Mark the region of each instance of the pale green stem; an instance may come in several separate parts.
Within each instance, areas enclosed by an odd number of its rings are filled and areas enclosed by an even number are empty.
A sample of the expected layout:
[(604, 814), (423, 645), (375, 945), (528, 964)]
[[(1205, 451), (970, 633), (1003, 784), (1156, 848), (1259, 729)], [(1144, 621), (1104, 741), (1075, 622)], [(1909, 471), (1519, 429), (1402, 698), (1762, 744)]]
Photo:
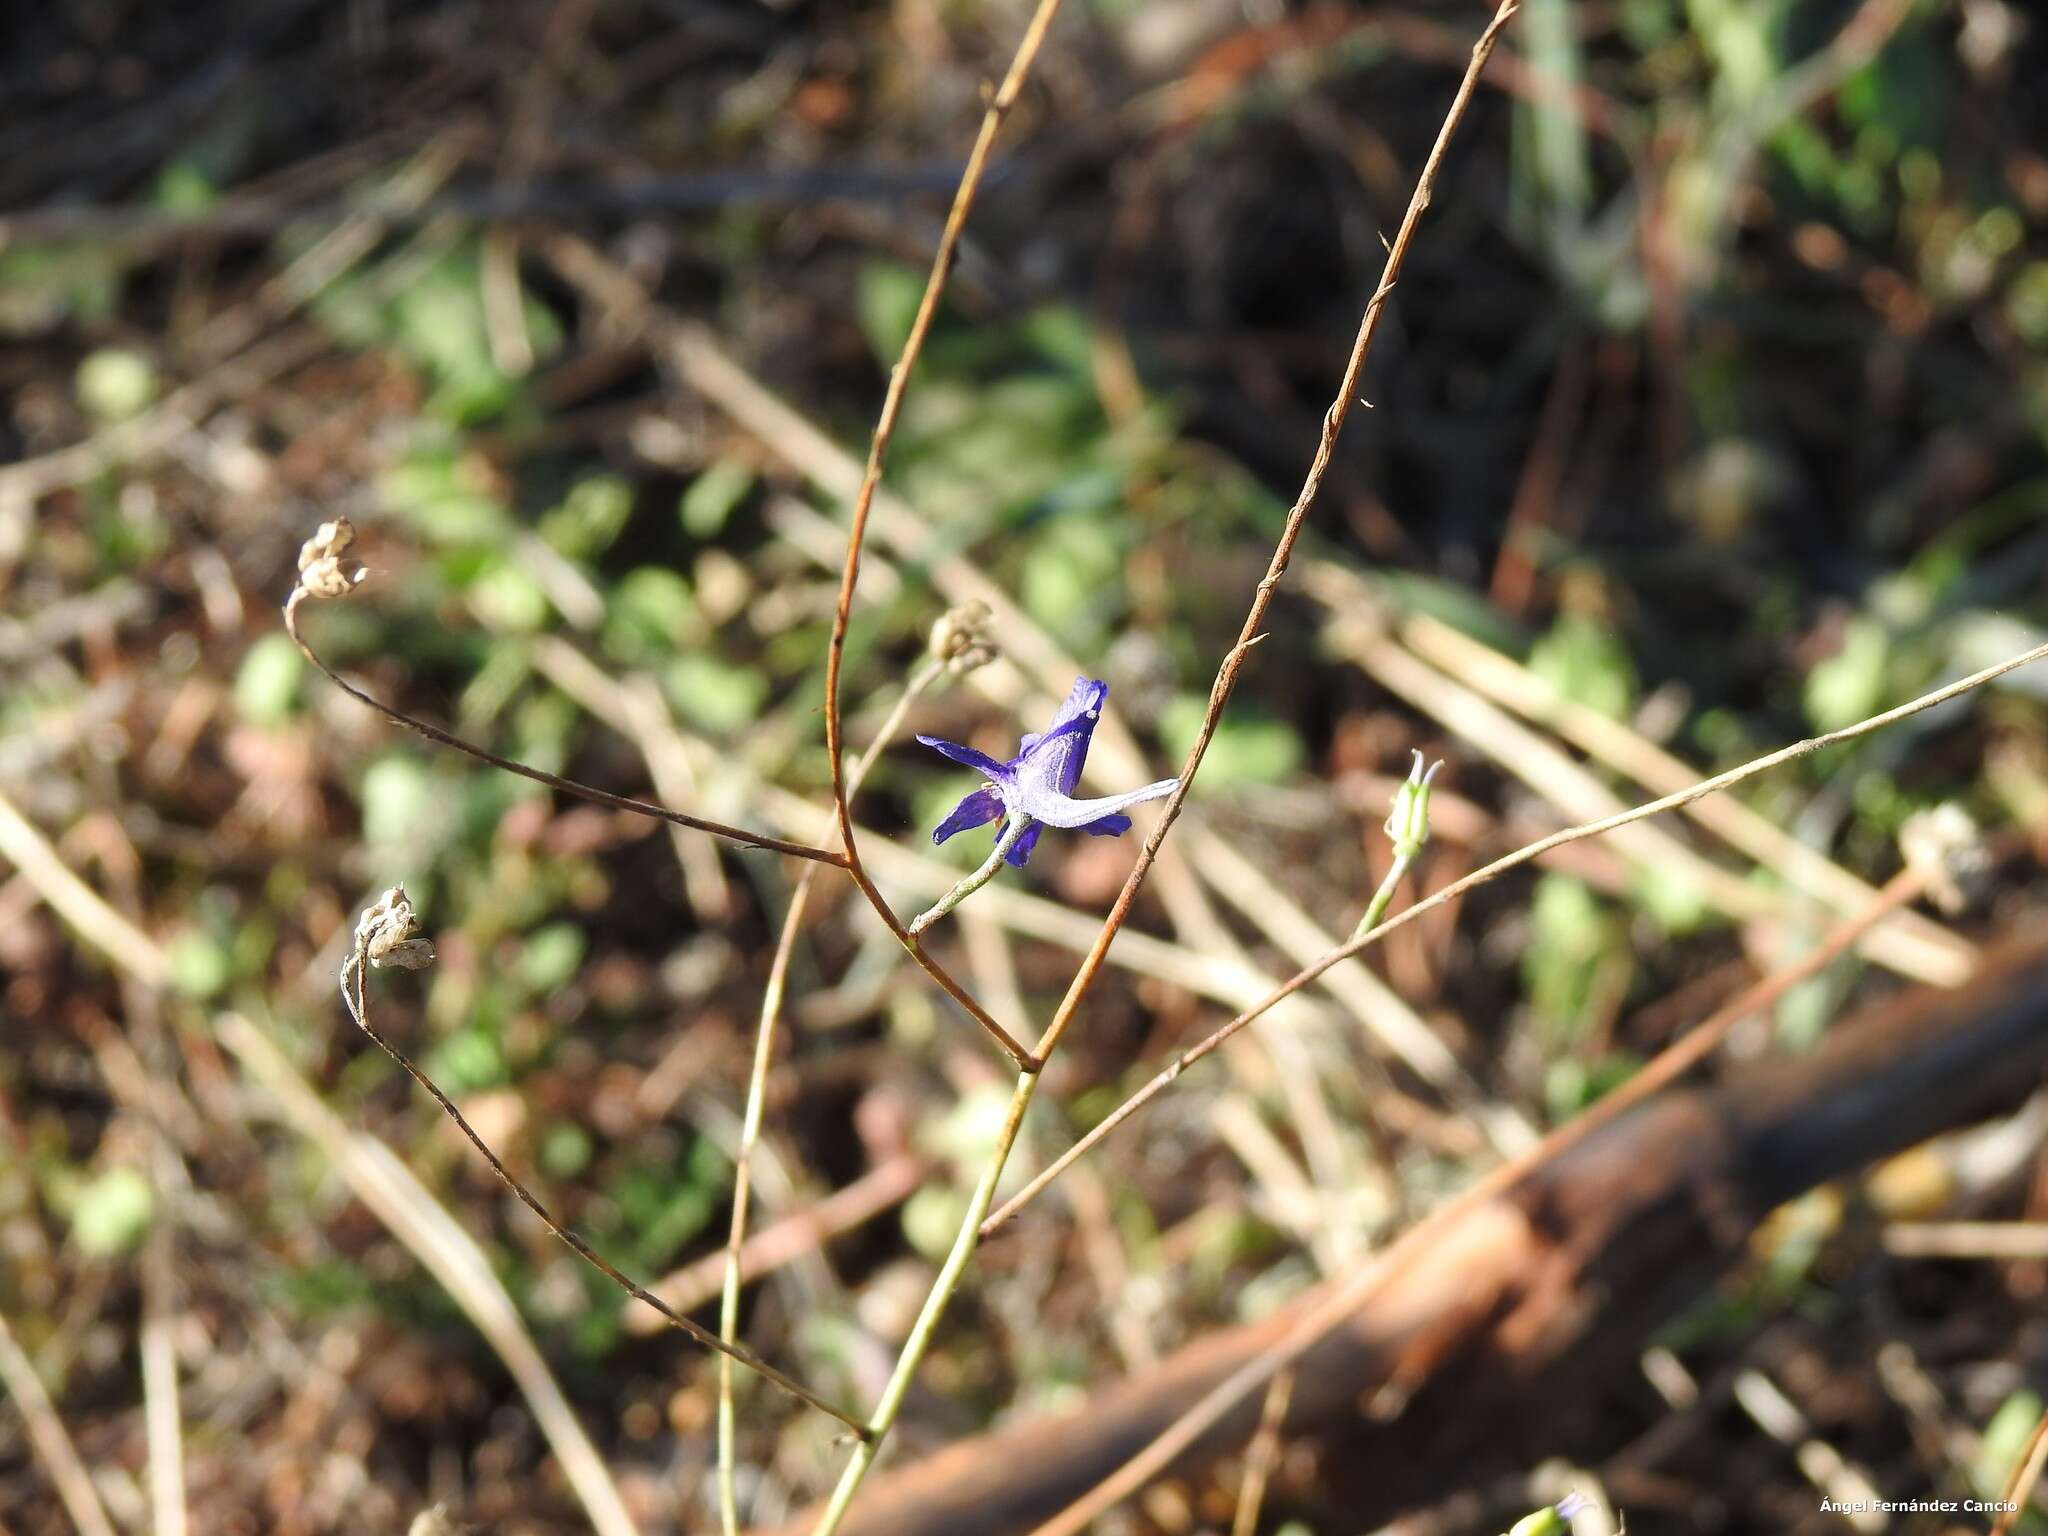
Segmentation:
[[(805, 867), (792, 894), (764, 991), (739, 1145), (736, 1154), (733, 1206), (726, 1249), (720, 1315), (720, 1337), (728, 1342), (737, 1341), (741, 1284), (740, 1258), (749, 1217), (751, 1157), (761, 1130), (769, 1069), (793, 951), (819, 865)], [(721, 1354), (718, 1384), (718, 1486), (724, 1536), (738, 1536), (736, 1423), (734, 1379), (730, 1358)], [(911, 679), (869, 746), (847, 774), (847, 795), (850, 804), (885, 746), (898, 734), (915, 700), (945, 673), (945, 663), (931, 658)]]
[(1007, 855), (1033, 823), (1031, 817), (1011, 814), (1004, 824), (1002, 831), (989, 856), (980, 867), (962, 879), (936, 903), (908, 925), (909, 934), (917, 935), (958, 906), (960, 902), (994, 878)]
[[(856, 1447), (812, 1536), (835, 1536), (893, 1424), (909, 1386), (929, 1348), (938, 1324), (979, 1244), (980, 1230), (1040, 1079), (1033, 1071), (1020, 1074), (1004, 1123), (948, 1257), (938, 1275), (866, 1429), (866, 1438)], [(1369, 903), (1353, 937), (1368, 932), (1381, 924), (1398, 886), (1427, 839), (1426, 800), (1413, 821), (1389, 829), (1396, 848), (1394, 862)], [(942, 914), (992, 876), (1007, 848), (1000, 841), (988, 864), (964, 881), (920, 923)], [(1006, 829), (1004, 841), (1014, 841), (1014, 834)]]
[[(866, 1428), (866, 1439), (859, 1443), (811, 1536), (835, 1536), (891, 1429), (913, 1378), (932, 1344), (932, 1338), (981, 1241), (981, 1224), (985, 1219), (1038, 1084), (1037, 1071), (1021, 1072), (1000, 1134), (967, 1208), (967, 1216), (911, 1330)], [(1412, 818), (1388, 827), (1395, 846), (1395, 861), (1374, 893), (1354, 937), (1379, 927), (1399, 885), (1431, 833), (1425, 800)], [(986, 863), (946, 894), (946, 898), (910, 926), (916, 933), (992, 880), (996, 869), (1028, 823), (1020, 819), (1005, 830)]]
[(937, 1327), (979, 1243), (979, 1226), (987, 1213), (1039, 1081), (1038, 1072), (1021, 1072), (992, 1154), (972, 1195), (967, 1212), (952, 1247), (930, 1291), (868, 1424), (866, 1438), (857, 1445), (812, 1536), (833, 1536), (844, 1519), (897, 1416), (910, 1385), (936, 1333)]
[(1380, 924), (1400, 882), (1413, 861), (1413, 852), (1399, 851), (1350, 937), (1355, 942)]

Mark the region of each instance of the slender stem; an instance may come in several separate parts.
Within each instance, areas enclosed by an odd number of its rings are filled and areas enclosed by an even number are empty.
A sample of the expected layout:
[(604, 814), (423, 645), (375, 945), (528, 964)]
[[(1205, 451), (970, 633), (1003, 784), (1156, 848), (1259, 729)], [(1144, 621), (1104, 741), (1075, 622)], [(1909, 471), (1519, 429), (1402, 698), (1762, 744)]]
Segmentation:
[(0, 1314), (0, 1383), (19, 1410), (27, 1430), (28, 1442), (54, 1485), (60, 1500), (80, 1536), (115, 1536), (115, 1527), (107, 1514), (91, 1475), (26, 1352), (19, 1346), (4, 1314)]
[[(1089, 1151), (1179, 1078), (1186, 1070), (1210, 1054), (1251, 1021), (1242, 1014), (1180, 1054), (1066, 1150), (985, 1221), (981, 1236), (985, 1239)], [(1398, 850), (1393, 864), (1373, 896), (1349, 943), (1360, 946), (1377, 938), (1391, 900), (1414, 857), (1413, 850)]]
[(1019, 814), (1008, 817), (990, 853), (981, 866), (960, 880), (930, 908), (913, 920), (908, 927), (914, 937), (952, 911), (968, 896), (988, 883), (999, 871), (1006, 857), (1033, 823), (1030, 817)]
[(731, 1344), (676, 1310), (616, 1268), (577, 1233), (557, 1220), (509, 1169), (462, 1114), (446, 1093), (372, 1022), (367, 1003), (366, 974), (369, 967), (364, 942), (360, 939), (342, 968), (341, 987), (343, 998), (356, 1025), (433, 1098), (516, 1197), (563, 1243), (624, 1291), (658, 1311), (670, 1324), (708, 1348), (748, 1366), (800, 1400), (847, 1425), (857, 1433), (865, 1433), (856, 1419), (742, 1346)]
[(909, 379), (930, 330), (994, 142), (1007, 115), (1019, 97), (1061, 1), (1040, 0), (1002, 82), (991, 95), (947, 217), (920, 302), (891, 375), (851, 513), (847, 548), (826, 661), (824, 721), (836, 816), (850, 868), (860, 868), (846, 776), (840, 754), (841, 723), (840, 692), (844, 652), (869, 514), (879, 485)]
[[(1302, 1358), (1315, 1343), (1357, 1312), (1390, 1280), (1406, 1270), (1439, 1234), (1619, 1116), (1702, 1060), (1737, 1027), (1844, 953), (1877, 922), (1925, 890), (1926, 876), (1910, 867), (1887, 881), (1864, 911), (1841, 922), (1795, 964), (1759, 982), (1669, 1046), (1628, 1081), (1526, 1151), (1486, 1173), (1325, 1294), (1284, 1337), (1198, 1399), (1172, 1425), (1097, 1487), (1033, 1531), (1031, 1536), (1078, 1536), (1098, 1517), (1162, 1471), (1241, 1400)], [(1374, 931), (1379, 936), (1396, 925), (1398, 918)]]
[(1352, 941), (1360, 940), (1380, 925), (1397, 887), (1406, 874), (1413, 860), (1414, 854), (1404, 850), (1397, 852), (1392, 864), (1351, 935)]
[(2038, 1421), (2002, 1495), (2001, 1501), (2005, 1506), (1992, 1527), (1991, 1536), (2010, 1536), (2021, 1516), (2030, 1506), (2034, 1488), (2048, 1460), (2048, 1412), (2044, 1412)]
[(835, 852), (734, 827), (595, 788), (495, 754), (387, 704), (346, 680), (312, 649), (298, 631), (297, 610), (307, 592), (298, 587), (284, 605), (286, 633), (303, 655), (341, 691), (397, 724), (491, 766), (540, 783), (574, 797), (720, 837), (730, 841), (836, 867), (845, 867), (846, 856)]
[(1282, 1431), (1294, 1385), (1295, 1373), (1291, 1368), (1277, 1376), (1269, 1386), (1258, 1427), (1246, 1458), (1246, 1465), (1232, 1528), (1232, 1536), (1256, 1536), (1259, 1515), (1273, 1470), (1279, 1461)]
[(1032, 69), (1062, 0), (1039, 0), (1001, 84), (992, 93), (946, 219), (922, 297), (890, 379), (851, 511), (847, 544), (826, 659), (824, 729), (844, 865), (858, 889), (912, 959), (946, 990), (1023, 1070), (1032, 1070), (1035, 1058), (988, 1014), (975, 998), (916, 943), (865, 870), (858, 849), (842, 752), (841, 680), (846, 643), (868, 521), (910, 377), (931, 328), (995, 140)]
[(812, 1536), (832, 1536), (843, 1521), (881, 1445), (895, 1421), (911, 1383), (936, 1334), (937, 1327), (978, 1245), (978, 1226), (991, 1205), (995, 1189), (1040, 1080), (1036, 1072), (1020, 1072), (995, 1149), (976, 1186), (956, 1239), (910, 1332), (861, 1441), (847, 1465)]
[(1317, 446), (1263, 577), (1258, 584), (1236, 643), (1218, 668), (1201, 726), (1179, 776), (1179, 787), (1165, 800), (1158, 825), (1147, 839), (1098, 936), (1032, 1053), (1040, 1062), (1047, 1059), (1071, 1023), (1102, 968), (1109, 947), (1127, 919), (1159, 849), (1178, 816), (1251, 648), (1262, 638), (1261, 627), (1334, 455), (1336, 442), (1359, 394), (1360, 382), (1381, 319), (1434, 190), (1445, 155), (1475, 91), (1479, 76), (1505, 27), (1518, 10), (1519, 0), (1503, 0), (1472, 49), (1470, 60), (1422, 168), (1400, 225), (1389, 245), (1380, 281), (1366, 304), (1339, 385), (1324, 418)]
[(1004, 1205), (985, 1223), (988, 1235), (1004, 1224), (1088, 1149), (1104, 1138), (1193, 1064), (1287, 998), (1302, 990), (1336, 965), (1384, 939), (1391, 932), (1558, 847), (1602, 835), (1616, 828), (1679, 808), (1796, 759), (1870, 733), (1968, 693), (2009, 672), (2048, 657), (2048, 644), (2044, 644), (1845, 728), (1790, 745), (1693, 784), (1686, 789), (1605, 818), (1561, 830), (1526, 845), (1436, 891), (1306, 966), (1189, 1050), (1093, 1128)]
[[(796, 937), (804, 919), (817, 870), (807, 866), (793, 891), (763, 994), (742, 1129), (735, 1164), (735, 1184), (722, 1285), (719, 1336), (728, 1345), (738, 1344), (741, 1259), (749, 1217), (752, 1155), (760, 1135), (775, 1038)], [(721, 1354), (718, 1367), (718, 1481), (721, 1518), (726, 1536), (737, 1536), (739, 1528), (736, 1480), (737, 1450), (733, 1357)], [(945, 663), (930, 657), (913, 675), (872, 741), (847, 776), (847, 795), (851, 803), (886, 745), (899, 733), (914, 702), (944, 674)]]

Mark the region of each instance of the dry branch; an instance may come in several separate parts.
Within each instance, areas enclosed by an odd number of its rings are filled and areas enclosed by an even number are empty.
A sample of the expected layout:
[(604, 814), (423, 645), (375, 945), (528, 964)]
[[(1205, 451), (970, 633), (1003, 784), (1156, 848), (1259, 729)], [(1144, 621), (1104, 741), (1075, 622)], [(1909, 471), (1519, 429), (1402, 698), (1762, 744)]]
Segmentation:
[[(1600, 1382), (1629, 1367), (1654, 1329), (1707, 1288), (1741, 1253), (1760, 1218), (1791, 1196), (1928, 1137), (2019, 1104), (2048, 1065), (2048, 944), (1995, 951), (1981, 980), (1959, 993), (1920, 988), (1844, 1022), (1813, 1057), (1747, 1068), (1715, 1086), (1672, 1090), (1629, 1112), (1446, 1224), (1365, 1306), (1325, 1333), (1300, 1359), (1286, 1434), (1323, 1452), (1327, 1498), (1342, 1508), (1348, 1528), (1367, 1529), (1403, 1509), (1543, 1456), (1589, 1449), (1583, 1405)], [(965, 1442), (875, 1484), (844, 1530), (851, 1536), (996, 1536), (1074, 1528), (1047, 1524), (1172, 1425), (1188, 1404), (1264, 1357), (1347, 1283), (1339, 1276), (1264, 1321), (1211, 1336), (1064, 1417), (1033, 1421)], [(1183, 1472), (1245, 1444), (1261, 1411), (1256, 1392), (1243, 1399), (1180, 1458)]]

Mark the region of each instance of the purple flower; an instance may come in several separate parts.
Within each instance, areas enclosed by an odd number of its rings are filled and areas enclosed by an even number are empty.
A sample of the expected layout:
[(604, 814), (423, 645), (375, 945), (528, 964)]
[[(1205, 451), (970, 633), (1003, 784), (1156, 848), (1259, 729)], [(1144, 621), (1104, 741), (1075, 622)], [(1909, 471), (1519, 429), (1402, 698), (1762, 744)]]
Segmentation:
[(917, 741), (984, 775), (982, 787), (964, 797), (933, 833), (933, 843), (942, 843), (955, 833), (1007, 817), (1024, 817), (1029, 823), (1008, 854), (1008, 863), (1023, 867), (1044, 826), (1081, 830), (1097, 835), (1120, 835), (1132, 825), (1129, 817), (1120, 813), (1130, 806), (1171, 794), (1179, 780), (1165, 779), (1121, 795), (1090, 799), (1072, 799), (1109, 688), (1105, 682), (1079, 677), (1044, 733), (1024, 735), (1016, 756), (1004, 763), (966, 746), (919, 734)]

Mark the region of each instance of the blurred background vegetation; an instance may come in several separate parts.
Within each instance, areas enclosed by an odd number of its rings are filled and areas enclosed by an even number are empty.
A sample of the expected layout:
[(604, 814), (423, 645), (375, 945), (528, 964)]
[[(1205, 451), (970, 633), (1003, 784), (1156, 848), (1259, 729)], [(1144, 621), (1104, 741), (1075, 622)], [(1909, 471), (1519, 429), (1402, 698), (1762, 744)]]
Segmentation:
[[(380, 1138), (482, 1248), (644, 1531), (707, 1529), (712, 1367), (556, 1247), (336, 1004), (333, 979), (366, 901), (403, 879), (442, 952), (437, 970), (378, 987), (382, 1018), (552, 1206), (638, 1277), (685, 1272), (723, 1241), (754, 1016), (793, 869), (560, 798), (388, 728), (310, 672), (277, 620), (300, 539), (337, 512), (357, 521), (371, 585), (307, 616), (313, 643), (381, 696), (527, 763), (789, 836), (823, 838), (822, 662), (842, 543), (844, 459), (863, 448), (981, 102), (1027, 16), (1008, 0), (53, 1), (9, 16), (0, 132), (0, 795), (146, 939), (124, 964), (54, 913), (17, 841), (0, 868), (0, 1314), (50, 1394), (117, 1529), (151, 1529), (145, 1344), (176, 1365), (193, 1531), (399, 1532), (431, 1501), (491, 1532), (583, 1530), (586, 1516), (504, 1360), (350, 1182), (248, 1041), (270, 1040), (349, 1129)], [(1702, 773), (1865, 715), (2039, 640), (2048, 600), (2048, 28), (2017, 0), (1526, 0), (1446, 168), (1308, 538), (1140, 913), (1029, 1125), (1020, 1173), (1060, 1149), (1176, 1049), (1347, 932), (1390, 857), (1376, 829), (1412, 747), (1449, 759), (1421, 889), (1655, 784), (1600, 743), (1659, 747)], [(849, 653), (849, 734), (865, 745), (945, 609), (985, 581), (1017, 604), (992, 633), (1006, 660), (919, 703), (911, 726), (1007, 754), (1076, 670), (1108, 679), (1121, 724), (1095, 748), (1105, 790), (1172, 771), (1250, 596), (1481, 10), (1252, 0), (1071, 0), (1008, 132), (906, 410)], [(1223, 1321), (1258, 1315), (1408, 1221), (1521, 1134), (1574, 1112), (1752, 974), (1799, 954), (1839, 913), (1776, 860), (1676, 826), (1670, 844), (1584, 845), (1416, 927), (1180, 1086), (986, 1252), (904, 1418), (906, 1451), (1084, 1392)], [(1609, 1479), (1636, 1532), (1834, 1530), (1800, 1457), (1743, 1413), (1724, 1382), (1761, 1368), (1888, 1498), (1996, 1491), (2048, 1389), (2041, 1264), (1887, 1258), (1841, 1192), (1767, 1231), (1754, 1266), (1674, 1330), (1664, 1352), (1715, 1404)], [(798, 951), (760, 1178), (761, 1228), (856, 1184), (873, 1197), (749, 1289), (747, 1340), (838, 1401), (868, 1402), (948, 1241), (1004, 1097), (999, 1062), (830, 876)], [(1973, 700), (1782, 770), (1741, 797), (1791, 841), (1874, 884), (1912, 812), (1952, 799), (2018, 849), (1967, 930), (1993, 938), (2025, 921), (2048, 816), (2045, 679), (2023, 672)], [(968, 907), (938, 948), (1005, 1018), (1042, 1021), (1132, 860), (1135, 840), (1056, 838)], [(861, 808), (885, 890), (910, 911), (985, 847), (926, 841), (962, 776), (913, 746), (884, 755)], [(750, 1382), (741, 1397), (748, 1508), (765, 1522), (815, 1494), (835, 1461), (830, 1424)], [(71, 1528), (17, 1412), (0, 1403), (0, 1522), (26, 1536)], [(1776, 1044), (1804, 1050), (1883, 970), (1845, 960), (1780, 1007)], [(1124, 1532), (1226, 1529), (1228, 1471), (1119, 1514)], [(1973, 1210), (2041, 1217), (2040, 1128)], [(1671, 1410), (1642, 1379), (1598, 1384), (1622, 1447)], [(1499, 1530), (1530, 1500), (1489, 1488), (1416, 1529)], [(1280, 1487), (1263, 1530), (1348, 1534), (1308, 1487)], [(1418, 1017), (1452, 1065), (1387, 1047)], [(1545, 756), (1472, 720), (1527, 713)], [(1941, 1181), (1911, 1211), (1957, 1210)]]

